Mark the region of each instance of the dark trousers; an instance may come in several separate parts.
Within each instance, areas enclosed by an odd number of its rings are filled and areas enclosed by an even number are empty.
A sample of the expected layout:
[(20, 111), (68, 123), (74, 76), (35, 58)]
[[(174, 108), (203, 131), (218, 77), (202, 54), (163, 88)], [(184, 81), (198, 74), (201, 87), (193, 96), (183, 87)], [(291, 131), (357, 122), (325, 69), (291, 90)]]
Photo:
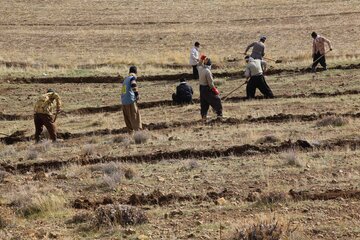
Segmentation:
[(256, 89), (258, 88), (263, 95), (267, 98), (273, 98), (274, 96), (270, 88), (267, 84), (263, 75), (259, 75), (261, 76), (252, 76), (247, 84), (246, 90), (248, 99), (253, 98), (255, 98)]
[(218, 116), (222, 116), (222, 105), (220, 97), (214, 94), (208, 86), (201, 86), (200, 84), (200, 97), (201, 111), (201, 115), (202, 117), (206, 117), (210, 106), (213, 108), (217, 115)]
[(197, 65), (193, 65), (192, 68), (193, 66), (193, 78), (195, 79), (199, 79), (199, 75), (197, 67)]
[(172, 98), (174, 103), (177, 104), (188, 104), (192, 103), (192, 97), (181, 97), (179, 96), (175, 93), (173, 93)]
[(317, 52), (313, 57), (313, 61), (312, 70), (316, 70), (315, 69), (319, 62), (321, 66), (325, 69), (327, 68), (326, 60), (325, 55), (323, 57), (322, 54), (319, 52)]
[(57, 138), (56, 133), (56, 127), (54, 123), (53, 122), (53, 117), (49, 115), (40, 113), (36, 113), (34, 114), (35, 134), (35, 138), (36, 142), (39, 142), (40, 140), (40, 136), (43, 130), (43, 126), (45, 126), (50, 136), (51, 140), (56, 141)]

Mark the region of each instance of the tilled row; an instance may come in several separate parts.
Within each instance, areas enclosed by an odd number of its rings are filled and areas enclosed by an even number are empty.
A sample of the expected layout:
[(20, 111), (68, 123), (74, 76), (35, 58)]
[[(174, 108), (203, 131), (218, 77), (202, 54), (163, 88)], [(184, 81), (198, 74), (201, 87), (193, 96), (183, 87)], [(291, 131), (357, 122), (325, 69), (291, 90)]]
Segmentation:
[[(315, 121), (324, 118), (324, 117), (333, 116), (349, 118), (360, 118), (360, 113), (349, 113), (339, 114), (332, 112), (325, 112), (327, 113), (315, 114), (301, 114), (297, 115), (293, 114), (284, 114), (282, 113), (274, 115), (254, 118), (255, 117), (249, 117), (244, 119), (230, 118), (226, 118), (221, 120), (215, 119), (204, 124), (208, 125), (220, 124), (227, 125), (233, 125), (255, 123), (283, 123), (291, 121), (304, 121), (302, 122)], [(93, 131), (84, 132), (78, 133), (69, 133), (71, 132), (58, 133), (58, 138), (66, 140), (90, 136), (99, 136), (120, 134), (127, 133), (127, 128), (121, 128), (119, 129), (101, 129)], [(196, 121), (181, 122), (177, 121), (173, 122), (165, 122), (157, 123), (143, 124), (143, 129), (151, 131), (161, 130), (174, 128), (195, 126), (204, 123), (200, 120), (194, 120)], [(25, 142), (34, 139), (34, 136), (26, 136), (22, 135), (25, 131), (17, 131), (9, 136), (4, 137), (0, 138), (0, 142), (10, 145), (20, 142)]]
[[(348, 90), (342, 92), (338, 91), (331, 93), (318, 92), (314, 92), (309, 94), (282, 95), (275, 96), (276, 99), (304, 98), (318, 98), (333, 97), (345, 95), (355, 95), (360, 94), (360, 90)], [(114, 105), (98, 107), (90, 107), (80, 108), (62, 113), (66, 115), (71, 114), (82, 114), (80, 115), (88, 114), (116, 112), (121, 111), (122, 106), (118, 104), (119, 105)], [(173, 102), (170, 100), (158, 100), (160, 101), (142, 102), (138, 103), (139, 108), (144, 109), (153, 108), (161, 106), (174, 106)], [(0, 113), (0, 121), (8, 121), (27, 120), (32, 118), (32, 115), (26, 115), (8, 114)], [(247, 101), (246, 97), (230, 97), (225, 100), (228, 102), (236, 102)], [(193, 102), (198, 103), (201, 101), (198, 99), (194, 99)], [(258, 100), (265, 98), (260, 96), (256, 98)], [(176, 106), (180, 107), (183, 105), (178, 105)]]
[[(23, 83), (27, 84), (32, 83), (41, 83), (45, 84), (54, 83), (115, 83), (119, 82), (124, 78), (121, 76), (90, 76), (88, 77), (51, 77), (31, 78), (27, 78), (5, 79), (5, 80), (11, 83), (20, 84), (18, 83)], [(192, 79), (192, 74), (184, 73), (178, 73), (180, 74), (157, 75), (152, 75), (142, 76), (138, 78), (141, 81), (177, 81), (183, 77), (190, 79)], [(266, 73), (267, 75), (286, 74), (303, 74), (312, 72), (309, 66), (308, 68), (284, 69), (269, 69)], [(241, 78), (244, 74), (244, 71), (236, 71), (234, 72), (223, 72), (213, 73), (214, 77), (223, 78), (227, 77), (232, 78), (237, 77)], [(328, 68), (330, 69), (344, 70), (353, 69), (360, 69), (360, 64), (351, 64), (349, 65), (340, 65), (333, 67)]]
[[(243, 194), (225, 188), (219, 192), (213, 191), (208, 192), (205, 194), (194, 194), (164, 193), (157, 189), (147, 194), (144, 193), (140, 194), (131, 194), (128, 198), (116, 199), (109, 197), (105, 197), (101, 199), (94, 200), (83, 197), (75, 199), (72, 203), (72, 207), (78, 209), (96, 209), (98, 206), (117, 203), (135, 206), (154, 205), (164, 206), (182, 202), (215, 202), (215, 204), (219, 204), (219, 198), (238, 200), (250, 202), (258, 202), (266, 204), (272, 204), (287, 201), (318, 201), (316, 200), (325, 201), (340, 199), (356, 199), (360, 200), (360, 190), (356, 189), (328, 189), (323, 191), (309, 190), (297, 190), (292, 189), (288, 192), (250, 192), (246, 198)], [(175, 215), (178, 213), (174, 212), (170, 213)]]
[(6, 171), (16, 173), (16, 172), (23, 173), (31, 171), (37, 172), (42, 171), (47, 171), (59, 169), (70, 164), (88, 165), (92, 165), (100, 163), (113, 162), (151, 163), (156, 163), (163, 160), (199, 159), (208, 158), (217, 158), (227, 156), (245, 156), (265, 154), (277, 153), (296, 149), (300, 151), (316, 150), (334, 150), (340, 148), (348, 148), (352, 150), (356, 150), (360, 144), (360, 137), (354, 137), (349, 139), (334, 139), (313, 143), (311, 143), (305, 140), (298, 140), (294, 142), (290, 140), (274, 145), (253, 145), (249, 144), (233, 146), (226, 149), (206, 149), (202, 150), (186, 149), (175, 151), (159, 151), (145, 154), (122, 156), (106, 156), (94, 158), (84, 157), (80, 159), (78, 158), (74, 158), (67, 160), (52, 160), (37, 162), (24, 162), (11, 165), (3, 163), (0, 166)]

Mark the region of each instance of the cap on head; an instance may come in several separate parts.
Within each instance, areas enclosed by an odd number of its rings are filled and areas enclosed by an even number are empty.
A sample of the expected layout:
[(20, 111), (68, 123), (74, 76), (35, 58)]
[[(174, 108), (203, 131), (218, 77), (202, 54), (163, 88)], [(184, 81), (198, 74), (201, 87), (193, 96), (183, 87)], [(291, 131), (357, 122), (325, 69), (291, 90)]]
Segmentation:
[(182, 78), (181, 77), (180, 82), (186, 82), (186, 78)]
[(201, 46), (200, 45), (200, 43), (199, 42), (195, 42), (194, 46), (197, 47)]
[(200, 60), (205, 60), (206, 59), (206, 55), (202, 54), (200, 56)]
[(47, 93), (55, 93), (54, 89), (51, 89), (51, 88), (47, 90)]
[(260, 41), (264, 41), (263, 42), (267, 39), (266, 36), (262, 35), (260, 38)]
[(137, 74), (137, 67), (135, 66), (131, 66), (129, 69), (129, 73), (132, 73)]
[(312, 32), (311, 35), (314, 39), (315, 38), (317, 37), (317, 33), (316, 32)]

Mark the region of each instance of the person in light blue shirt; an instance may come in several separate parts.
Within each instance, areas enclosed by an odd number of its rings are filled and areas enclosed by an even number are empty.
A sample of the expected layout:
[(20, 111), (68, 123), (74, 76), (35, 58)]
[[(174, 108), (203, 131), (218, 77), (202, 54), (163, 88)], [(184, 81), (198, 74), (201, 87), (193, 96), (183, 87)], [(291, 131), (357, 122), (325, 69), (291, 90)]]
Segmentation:
[(126, 126), (129, 132), (137, 131), (142, 129), (141, 116), (138, 109), (137, 102), (139, 99), (139, 94), (137, 88), (137, 81), (136, 83), (137, 78), (136, 74), (137, 74), (137, 66), (131, 66), (129, 70), (129, 76), (125, 78), (122, 84), (121, 93), (121, 100), (123, 113)]

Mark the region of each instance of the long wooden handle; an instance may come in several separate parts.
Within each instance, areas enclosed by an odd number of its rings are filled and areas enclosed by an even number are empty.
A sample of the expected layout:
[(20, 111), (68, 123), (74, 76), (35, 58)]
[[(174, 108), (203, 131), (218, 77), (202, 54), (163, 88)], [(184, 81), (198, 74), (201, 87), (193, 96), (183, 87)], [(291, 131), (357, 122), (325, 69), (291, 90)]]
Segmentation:
[(241, 87), (247, 83), (245, 82), (243, 83), (239, 86), (226, 95), (222, 100), (225, 101), (230, 95)]

